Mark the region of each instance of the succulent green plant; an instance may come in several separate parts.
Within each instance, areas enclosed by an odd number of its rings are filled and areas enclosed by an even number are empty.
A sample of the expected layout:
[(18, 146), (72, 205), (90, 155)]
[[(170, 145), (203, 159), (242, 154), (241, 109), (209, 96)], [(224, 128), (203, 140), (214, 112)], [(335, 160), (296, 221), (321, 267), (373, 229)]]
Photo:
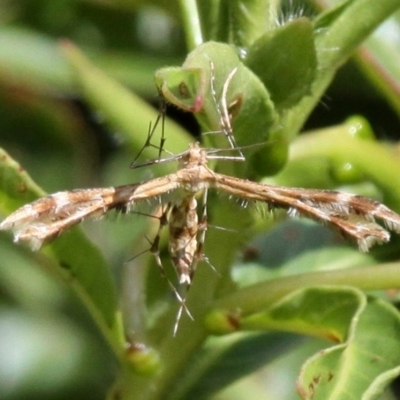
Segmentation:
[[(398, 115), (400, 111), (398, 92), (399, 70), (394, 61), (400, 57), (398, 50), (389, 52), (395, 40), (380, 27), (379, 35), (367, 38), (400, 7), (398, 0), (349, 0), (330, 4), (324, 11), (316, 0), (314, 18), (294, 14), (277, 22), (282, 4), (271, 0), (198, 1), (182, 0), (158, 6), (178, 10), (187, 48), (185, 59), (155, 59), (108, 52), (99, 42), (90, 62), (70, 41), (55, 41), (55, 36), (65, 35), (85, 49), (78, 32), (90, 32), (88, 20), (96, 21), (96, 6), (114, 28), (98, 27), (94, 37), (124, 46), (115, 26), (125, 26), (127, 13), (139, 13), (145, 2), (115, 2), (109, 15), (100, 4), (84, 7), (65, 1), (67, 12), (57, 26), (38, 22), (26, 6), (25, 29), (13, 23), (0, 27), (0, 83), (6, 90), (0, 100), (5, 111), (0, 134), (4, 148), (0, 155), (0, 210), (4, 216), (45, 193), (21, 166), (20, 162), (49, 191), (92, 185), (106, 186), (145, 180), (149, 172), (124, 170), (146, 141), (149, 122), (156, 119), (158, 112), (114, 78), (119, 78), (139, 91), (156, 94), (156, 89), (140, 86), (154, 75), (157, 87), (165, 98), (177, 108), (194, 115), (203, 131), (219, 130), (216, 106), (228, 73), (236, 67), (239, 71), (229, 86), (228, 101), (235, 116), (232, 130), (238, 145), (246, 146), (269, 140), (272, 146), (250, 149), (243, 168), (220, 162), (215, 168), (271, 184), (320, 188), (346, 187), (361, 194), (375, 197), (400, 212), (399, 167), (396, 146), (376, 139), (366, 119), (348, 114), (345, 122), (299, 134), (340, 68), (355, 53), (357, 63)], [(293, 349), (319, 345), (322, 350), (279, 366), (283, 373), (292, 376), (293, 390), (278, 398), (293, 398), (295, 386), (301, 399), (377, 398), (400, 373), (400, 317), (388, 290), (400, 287), (397, 241), (363, 255), (322, 228), (303, 222), (272, 221), (268, 216), (262, 219), (253, 209), (240, 210), (234, 203), (212, 193), (208, 205), (211, 224), (234, 232), (208, 228), (205, 253), (218, 274), (206, 265), (199, 265), (187, 302), (195, 321), (183, 316), (176, 338), (172, 333), (177, 308), (149, 253), (135, 258), (154, 229), (137, 216), (127, 222), (93, 222), (108, 228), (89, 233), (95, 244), (77, 227), (35, 253), (11, 244), (8, 235), (1, 235), (1, 289), (17, 304), (34, 309), (25, 292), (16, 286), (12, 275), (24, 270), (44, 288), (50, 287), (46, 275), (53, 275), (76, 294), (95, 323), (96, 341), (91, 342), (85, 329), (79, 344), (85, 357), (103, 352), (118, 363), (117, 377), (108, 390), (108, 399), (158, 399), (233, 398), (228, 386), (237, 383), (236, 398), (248, 398), (250, 391), (260, 391), (255, 381), (248, 381), (241, 397), (239, 379), (262, 367), (267, 368)], [(56, 104), (54, 93), (79, 96), (123, 141), (119, 153), (106, 152), (108, 159), (99, 172), (89, 155), (96, 140), (87, 136), (74, 107)], [(76, 353), (64, 381), (50, 368), (30, 374), (28, 381), (54, 380), (54, 387), (40, 392), (41, 398), (54, 398), (63, 386), (68, 394), (85, 393), (85, 372), (78, 365), (79, 357)], [(166, 149), (177, 154), (195, 139), (183, 128), (168, 118), (165, 125)], [(65, 323), (73, 318), (50, 318), (57, 312), (47, 305), (46, 317), (65, 330), (67, 343), (73, 343), (79, 322), (69, 331)], [(33, 384), (0, 394), (14, 399), (21, 393), (34, 393)], [(222, 140), (218, 135), (204, 135), (205, 146), (220, 147)], [(67, 301), (49, 289), (45, 289), (48, 303)], [(169, 265), (165, 237), (160, 238), (163, 264)], [(49, 2), (41, 2), (43, 15), (57, 15)], [(210, 60), (214, 64), (215, 93), (210, 93)], [(24, 108), (17, 96), (12, 96), (12, 87), (22, 88)], [(391, 29), (399, 30), (398, 13), (389, 19)], [(153, 174), (165, 174), (175, 170), (172, 162)], [(30, 266), (41, 267), (46, 273), (37, 278)], [(33, 325), (43, 340), (48, 337), (39, 324)], [(125, 264), (125, 273), (117, 267), (118, 280), (110, 267)], [(146, 160), (157, 155), (149, 147), (143, 155)], [(111, 374), (91, 366), (97, 377)], [(323, 338), (323, 342), (304, 341), (303, 337)], [(66, 359), (61, 355), (57, 359), (61, 365)], [(62, 329), (54, 328), (61, 338)], [(0, 321), (7, 321), (3, 311)], [(269, 391), (263, 397), (273, 398)]]

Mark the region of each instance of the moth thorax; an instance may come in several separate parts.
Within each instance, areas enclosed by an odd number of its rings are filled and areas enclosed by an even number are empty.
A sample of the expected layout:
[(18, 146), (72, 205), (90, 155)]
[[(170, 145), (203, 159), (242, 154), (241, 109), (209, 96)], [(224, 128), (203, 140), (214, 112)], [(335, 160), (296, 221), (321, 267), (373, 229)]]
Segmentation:
[(209, 186), (208, 182), (204, 182), (200, 180), (194, 179), (193, 179), (189, 182), (187, 182), (182, 184), (182, 188), (189, 194), (196, 194), (201, 191), (205, 189)]
[(179, 167), (180, 169), (189, 168), (192, 166), (206, 165), (207, 161), (207, 152), (203, 149), (200, 147), (199, 143), (193, 143), (191, 144), (190, 144), (188, 152), (184, 155), (182, 157), (180, 161), (180, 165)]

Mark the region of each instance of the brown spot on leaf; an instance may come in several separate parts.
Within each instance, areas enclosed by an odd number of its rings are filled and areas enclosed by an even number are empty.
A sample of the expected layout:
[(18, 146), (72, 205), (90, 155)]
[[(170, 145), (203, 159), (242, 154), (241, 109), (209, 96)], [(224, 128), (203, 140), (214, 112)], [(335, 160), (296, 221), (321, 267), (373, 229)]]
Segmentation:
[(248, 246), (243, 250), (242, 259), (245, 262), (249, 262), (257, 260), (260, 252), (258, 248), (254, 246)]
[(186, 99), (189, 98), (189, 91), (187, 86), (184, 81), (179, 84), (179, 92), (182, 97)]
[(321, 379), (321, 375), (317, 375), (319, 376), (314, 376), (313, 379), (313, 381), (316, 385), (319, 384), (319, 383)]
[(230, 313), (227, 315), (227, 319), (230, 325), (236, 330), (238, 330), (240, 327), (240, 323), (239, 314), (237, 313)]
[(146, 346), (142, 343), (134, 342), (136, 343), (127, 342), (125, 346), (126, 350), (125, 349), (127, 356), (131, 355), (135, 353), (142, 352), (146, 350)]
[(326, 335), (326, 337), (327, 339), (332, 341), (336, 343), (341, 343), (342, 341), (342, 340), (339, 336), (332, 332), (328, 332)]
[(16, 190), (19, 193), (25, 193), (27, 191), (27, 187), (25, 183), (23, 182), (21, 182), (17, 185)]
[(228, 106), (228, 113), (230, 117), (231, 120), (237, 115), (239, 114), (242, 107), (243, 99), (241, 95), (239, 95), (233, 101), (232, 100)]
[(310, 383), (309, 386), (309, 393), (308, 395), (311, 400), (313, 398), (315, 393), (315, 389), (313, 383)]

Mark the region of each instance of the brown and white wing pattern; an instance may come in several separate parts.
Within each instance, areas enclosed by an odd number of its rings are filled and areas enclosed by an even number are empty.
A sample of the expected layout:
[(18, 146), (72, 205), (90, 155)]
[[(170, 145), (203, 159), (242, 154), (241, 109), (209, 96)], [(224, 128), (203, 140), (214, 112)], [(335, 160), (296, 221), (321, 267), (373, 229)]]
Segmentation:
[[(270, 209), (279, 208), (286, 209), (289, 216), (304, 216), (338, 229), (345, 237), (356, 241), (360, 250), (366, 252), (371, 246), (388, 242), (390, 238), (389, 230), (400, 233), (400, 216), (396, 213), (377, 201), (364, 197), (336, 191), (293, 188), (256, 183), (219, 174), (214, 174), (213, 186), (225, 192), (246, 200), (252, 200), (267, 203)], [(383, 226), (379, 225), (376, 220), (382, 222)]]
[(23, 241), (27, 242), (33, 250), (39, 249), (42, 245), (58, 236), (87, 217), (99, 217), (113, 209), (125, 212), (129, 210), (136, 202), (156, 197), (175, 189), (178, 185), (173, 176), (168, 175), (162, 178), (158, 178), (138, 184), (105, 188), (81, 189), (59, 192), (39, 199), (18, 209), (4, 220), (0, 225), (0, 230), (13, 230), (15, 242)]
[[(355, 240), (362, 251), (368, 251), (371, 246), (390, 241), (390, 231), (400, 232), (400, 216), (379, 202), (360, 196), (335, 191), (292, 188), (262, 184), (216, 173), (209, 169), (207, 165), (207, 151), (201, 148), (197, 142), (190, 145), (188, 150), (175, 159), (180, 161), (178, 172), (133, 185), (95, 189), (83, 189), (56, 193), (38, 200), (17, 210), (0, 224), (0, 230), (14, 230), (15, 241), (27, 241), (33, 249), (38, 249), (46, 242), (56, 237), (85, 218), (92, 216), (100, 216), (112, 209), (127, 211), (137, 202), (166, 194), (179, 188), (182, 190), (181, 199), (191, 199), (193, 209), (190, 213), (185, 211), (185, 207), (180, 208), (178, 203), (173, 207), (182, 214), (172, 219), (173, 225), (178, 224), (178, 228), (187, 228), (191, 220), (197, 227), (198, 221), (193, 218), (196, 209), (196, 195), (203, 190), (213, 187), (226, 193), (246, 200), (266, 203), (270, 209), (279, 208), (287, 209), (289, 216), (301, 215), (337, 228), (345, 237)], [(186, 237), (182, 230), (172, 230), (171, 243)], [(193, 246), (187, 254), (193, 254), (195, 246), (193, 238), (189, 243)], [(188, 275), (181, 275), (181, 279), (188, 281)], [(190, 256), (189, 264), (194, 260)], [(376, 221), (380, 221), (383, 226), (379, 225)], [(187, 233), (188, 237), (196, 237)]]

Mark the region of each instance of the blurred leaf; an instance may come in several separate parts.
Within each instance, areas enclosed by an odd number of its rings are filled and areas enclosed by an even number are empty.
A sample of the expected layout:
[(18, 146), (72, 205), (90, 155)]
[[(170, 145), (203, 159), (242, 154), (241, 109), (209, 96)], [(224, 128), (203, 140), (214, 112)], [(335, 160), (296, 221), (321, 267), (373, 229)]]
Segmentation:
[[(46, 250), (52, 260), (48, 266), (54, 273), (67, 281), (77, 292), (85, 303), (97, 323), (115, 349), (120, 339), (121, 329), (117, 315), (118, 309), (115, 286), (108, 267), (101, 254), (79, 229), (75, 228), (48, 246)], [(44, 192), (34, 183), (26, 172), (6, 153), (2, 150), (0, 162), (0, 184), (2, 213), (6, 214), (34, 199), (43, 196)]]
[[(83, 374), (86, 384), (93, 379), (93, 364), (100, 363), (105, 361), (104, 355), (98, 352), (102, 348), (86, 334), (79, 330), (64, 316), (53, 314), (34, 315), (27, 313), (19, 312), (15, 309), (5, 309), (3, 306), (0, 310), (0, 332), (2, 339), (0, 345), (1, 360), (0, 365), (0, 395), (2, 399), (34, 398), (49, 399), (47, 398), (59, 399), (59, 391), (72, 393), (85, 383), (81, 380)], [(97, 379), (102, 373), (98, 368), (97, 373)], [(101, 394), (96, 389), (97, 395)]]
[[(130, 92), (121, 85), (109, 77), (87, 60), (84, 56), (72, 43), (65, 41), (61, 43), (64, 53), (73, 67), (75, 74), (76, 83), (83, 96), (91, 105), (94, 110), (103, 114), (109, 124), (122, 135), (134, 154), (139, 153), (148, 137), (149, 131), (149, 122), (155, 122), (159, 113), (138, 96)], [(167, 120), (165, 126), (169, 139), (168, 143), (170, 152), (177, 153), (186, 149), (189, 140), (186, 132), (176, 124)], [(164, 172), (170, 171), (172, 164), (165, 164), (164, 168)], [(144, 157), (151, 158), (148, 154), (148, 148), (145, 148)]]
[(277, 225), (272, 229), (255, 237), (244, 250), (243, 261), (238, 261), (233, 270), (233, 276), (235, 280), (241, 287), (264, 280), (315, 271), (322, 271), (337, 270), (361, 266), (372, 265), (376, 262), (370, 254), (362, 253), (352, 247), (342, 238), (338, 234), (327, 227), (321, 226), (313, 222), (304, 220), (288, 220)]
[[(399, 363), (400, 351), (395, 351), (397, 359), (393, 357), (392, 350), (398, 347), (400, 324), (399, 314), (395, 308), (382, 301), (366, 297), (362, 292), (354, 288), (325, 286), (316, 288), (301, 289), (287, 296), (264, 311), (241, 319), (240, 324), (243, 329), (271, 329), (320, 336), (343, 344), (318, 353), (306, 363), (300, 377), (299, 391), (305, 398), (310, 399), (317, 395), (320, 399), (334, 398), (343, 399), (343, 391), (357, 393), (357, 399), (366, 391), (370, 395), (379, 392), (400, 373)], [(212, 359), (219, 356), (229, 365), (239, 354), (238, 350), (246, 346), (246, 340), (253, 344), (246, 352), (246, 356), (254, 361), (262, 359), (264, 353), (259, 346), (254, 346), (254, 340), (263, 336), (231, 336), (226, 342), (231, 351), (219, 353), (224, 347), (214, 349)], [(246, 370), (232, 364), (233, 369), (224, 370), (222, 382), (232, 374), (240, 375)], [(364, 364), (370, 365), (367, 374), (358, 375), (360, 370), (365, 371)], [(267, 348), (275, 347), (270, 343), (264, 343)], [(205, 381), (203, 386), (209, 387), (210, 382)], [(334, 379), (343, 374), (343, 379)], [(386, 337), (392, 338), (386, 342)], [(375, 348), (376, 355), (372, 354)], [(364, 397), (370, 399), (377, 397)]]
[(299, 336), (283, 333), (247, 333), (245, 334), (239, 333), (216, 338), (210, 338), (198, 355), (195, 368), (190, 368), (185, 376), (185, 385), (176, 385), (176, 392), (169, 398), (196, 399), (202, 399), (209, 398), (214, 393), (220, 390), (229, 384), (245, 376), (278, 358), (284, 353), (303, 342), (303, 338)]
[(269, 21), (271, 10), (271, 1), (267, 0), (261, 0), (257, 1), (251, 0), (223, 0), (221, 3), (225, 2), (228, 9), (228, 13), (230, 21), (230, 37), (233, 43), (239, 48), (246, 48), (253, 44), (253, 42), (261, 36), (265, 31)]
[[(400, 74), (398, 66), (400, 62), (400, 46), (399, 42), (400, 28), (400, 13), (398, 11), (381, 24), (364, 42), (355, 55), (357, 63), (366, 74), (369, 79), (383, 94), (391, 103), (396, 110), (400, 115), (400, 103), (399, 99), (400, 85)], [(350, 6), (351, 2), (340, 2), (341, 4), (336, 0), (320, 1), (322, 0), (312, 0), (321, 8), (326, 9), (338, 5), (334, 10), (327, 13), (324, 17), (324, 19), (336, 17), (336, 15), (341, 13), (344, 9)], [(319, 17), (317, 22), (325, 25)]]
[(400, 70), (398, 66), (400, 65), (400, 14), (398, 11), (393, 17), (384, 22), (364, 44), (359, 51), (357, 60), (370, 79), (392, 104), (399, 116), (400, 114)]
[[(25, 28), (12, 26), (0, 26), (0, 80), (20, 86), (25, 86), (36, 91), (53, 95), (75, 95), (77, 88), (71, 68), (60, 49), (58, 40), (42, 33)], [(154, 97), (156, 93), (153, 76), (155, 70), (166, 64), (176, 63), (178, 59), (166, 56), (159, 57), (149, 54), (134, 53), (121, 50), (103, 51), (93, 47), (87, 47), (94, 62), (112, 76), (122, 81), (143, 95), (149, 97)]]
[(380, 24), (400, 7), (398, 0), (382, 0), (378, 2), (371, 0), (351, 0), (344, 3), (340, 2), (338, 8), (339, 12), (335, 9), (330, 9), (325, 13), (320, 14), (314, 23), (317, 28), (317, 34), (315, 38), (315, 43), (318, 60), (318, 73), (312, 88), (312, 96), (305, 97), (285, 115), (284, 128), (288, 138), (293, 138), (302, 127), (307, 117), (315, 107), (317, 103), (333, 79), (339, 67), (353, 55), (357, 48)]
[(46, 91), (52, 93), (61, 90), (68, 93), (73, 91), (71, 70), (63, 58), (56, 41), (47, 36), (24, 28), (4, 27), (0, 27), (0, 79), (15, 84), (26, 86), (39, 91)]
[[(250, 327), (247, 321), (252, 321), (252, 316), (255, 315), (255, 321), (259, 322), (257, 315), (262, 315), (282, 299), (304, 288), (331, 285), (342, 285), (364, 290), (382, 290), (400, 287), (399, 263), (364, 266), (360, 270), (360, 260), (353, 256), (353, 264), (349, 265), (345, 250), (341, 254), (334, 251), (330, 252), (332, 257), (339, 255), (335, 269), (330, 269), (328, 264), (326, 270), (321, 264), (316, 272), (314, 264), (320, 260), (312, 254), (324, 254), (325, 259), (327, 255), (320, 251), (312, 253), (300, 255), (288, 263), (287, 275), (280, 276), (278, 270), (275, 274), (279, 278), (274, 278), (258, 269), (258, 276), (268, 279), (254, 283), (236, 290), (232, 290), (214, 301), (214, 303), (205, 318), (205, 324), (210, 331), (216, 334), (223, 334)], [(312, 272), (293, 273), (297, 260), (301, 261), (300, 269)], [(261, 329), (261, 325), (254, 324), (253, 329)], [(267, 328), (273, 329), (273, 322)], [(270, 322), (267, 318), (266, 325)], [(278, 325), (275, 329), (281, 329)], [(245, 321), (243, 325), (241, 320)]]
[(355, 289), (342, 287), (327, 287), (317, 288), (307, 288), (298, 290), (272, 305), (264, 312), (259, 312), (247, 317), (241, 319), (240, 324), (243, 329), (250, 329), (279, 330), (322, 337), (337, 342), (341, 342), (345, 340), (350, 323), (358, 314), (365, 305), (364, 294), (360, 291)]

